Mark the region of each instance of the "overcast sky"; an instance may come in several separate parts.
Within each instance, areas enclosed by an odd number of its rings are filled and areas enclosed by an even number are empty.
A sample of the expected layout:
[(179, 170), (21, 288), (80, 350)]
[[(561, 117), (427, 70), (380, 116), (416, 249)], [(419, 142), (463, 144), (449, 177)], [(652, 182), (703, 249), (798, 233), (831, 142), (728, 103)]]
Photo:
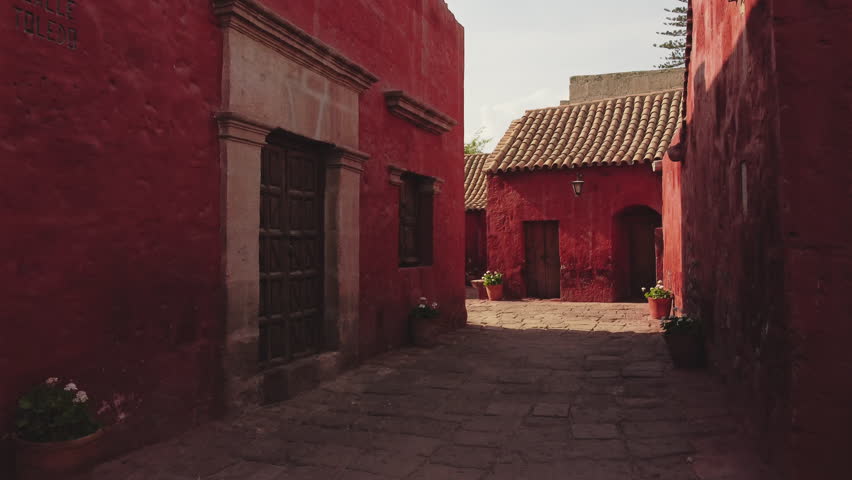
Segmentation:
[(666, 14), (663, 9), (681, 5), (674, 0), (445, 0), (465, 30), (465, 142), (469, 141), (477, 129), (484, 127), (484, 136), (494, 138), (485, 150), (489, 152), (502, 136), (511, 121), (522, 116), (524, 110), (556, 105), (569, 96), (569, 80), (570, 76), (652, 69), (665, 53), (652, 45), (662, 41), (656, 32), (662, 30)]

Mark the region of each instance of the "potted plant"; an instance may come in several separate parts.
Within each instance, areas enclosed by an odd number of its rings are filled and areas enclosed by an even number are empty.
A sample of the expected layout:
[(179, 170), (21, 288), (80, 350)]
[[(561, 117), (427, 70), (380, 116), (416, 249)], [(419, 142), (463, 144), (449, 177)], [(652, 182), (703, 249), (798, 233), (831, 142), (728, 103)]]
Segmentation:
[(679, 368), (702, 368), (705, 364), (704, 334), (702, 324), (698, 319), (685, 316), (678, 316), (676, 307), (674, 315), (663, 319), (662, 323), (663, 334), (674, 365)]
[(79, 389), (73, 381), (63, 384), (55, 377), (51, 377), (19, 398), (15, 420), (16, 467), (19, 480), (51, 478), (64, 478), (84, 471), (100, 459), (102, 430), (99, 424), (94, 418), (89, 407), (89, 398), (86, 392)]
[(471, 284), (476, 290), (477, 294), (477, 298), (481, 300), (488, 298), (486, 289), (484, 285), (484, 280), (479, 279), (477, 280), (471, 280)]
[(409, 321), (412, 343), (415, 345), (428, 348), (436, 345), (438, 336), (442, 330), (439, 320), (440, 314), (439, 307), (437, 302), (428, 303), (427, 297), (421, 297), (417, 306), (413, 308), (409, 315)]
[(673, 299), (673, 293), (665, 288), (660, 280), (657, 285), (649, 289), (642, 288), (644, 295), (648, 300), (651, 318), (656, 319), (662, 319), (668, 317), (672, 307)]
[(495, 301), (502, 300), (503, 296), (503, 274), (496, 271), (487, 271), (482, 278), (487, 294), (489, 300)]

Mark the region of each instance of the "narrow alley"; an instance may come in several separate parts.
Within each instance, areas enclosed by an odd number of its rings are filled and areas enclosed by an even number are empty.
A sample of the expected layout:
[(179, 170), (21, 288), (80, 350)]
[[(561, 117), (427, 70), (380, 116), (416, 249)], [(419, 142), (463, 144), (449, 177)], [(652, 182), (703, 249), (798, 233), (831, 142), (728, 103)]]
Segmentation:
[(469, 327), (449, 334), (433, 349), (409, 348), (382, 355), (316, 389), (279, 404), (257, 408), (236, 418), (208, 424), (167, 442), (151, 446), (99, 467), (92, 477), (98, 480), (145, 480), (410, 479), (727, 480), (763, 478), (755, 460), (740, 443), (743, 439), (725, 405), (721, 389), (706, 372), (673, 370), (655, 320), (649, 320), (644, 304), (561, 303), (544, 301), (494, 302), (468, 300)]

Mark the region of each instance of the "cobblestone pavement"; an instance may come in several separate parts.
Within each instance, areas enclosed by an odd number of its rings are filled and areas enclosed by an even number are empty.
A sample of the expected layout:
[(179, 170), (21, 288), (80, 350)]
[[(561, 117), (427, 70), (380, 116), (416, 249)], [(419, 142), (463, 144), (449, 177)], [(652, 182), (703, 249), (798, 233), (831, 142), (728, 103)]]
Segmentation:
[(410, 348), (381, 356), (317, 389), (280, 404), (257, 409), (235, 419), (208, 424), (171, 441), (152, 446), (97, 468), (93, 477), (99, 480), (226, 480), (340, 479), (345, 480), (418, 479), (641, 480), (741, 480), (762, 478), (755, 463), (739, 445), (740, 438), (719, 389), (706, 373), (673, 371), (655, 322), (645, 317), (645, 304), (590, 304), (547, 302), (491, 302), (468, 300), (470, 328), (446, 335), (440, 345), (430, 350)]

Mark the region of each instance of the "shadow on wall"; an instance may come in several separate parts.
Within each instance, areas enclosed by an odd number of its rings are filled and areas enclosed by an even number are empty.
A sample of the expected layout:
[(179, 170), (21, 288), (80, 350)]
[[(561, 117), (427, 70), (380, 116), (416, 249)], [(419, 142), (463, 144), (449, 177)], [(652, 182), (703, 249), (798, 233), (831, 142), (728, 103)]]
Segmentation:
[(686, 129), (680, 191), (663, 201), (682, 203), (682, 216), (678, 219), (666, 218), (666, 229), (681, 229), (682, 245), (665, 245), (666, 249), (679, 248), (683, 266), (684, 309), (691, 315), (700, 316), (708, 326), (709, 349), (714, 368), (725, 378), (748, 425), (783, 478), (838, 478), (838, 471), (849, 472), (843, 453), (851, 447), (852, 385), (836, 380), (848, 374), (850, 329), (848, 325), (848, 286), (848, 268), (852, 233), (830, 214), (837, 205), (848, 203), (849, 168), (838, 168), (849, 152), (849, 106), (833, 93), (849, 92), (848, 75), (837, 75), (837, 69), (848, 69), (851, 5), (803, 4), (789, 0), (758, 0), (746, 3), (747, 15), (741, 15), (737, 3), (692, 0), (695, 21)]

